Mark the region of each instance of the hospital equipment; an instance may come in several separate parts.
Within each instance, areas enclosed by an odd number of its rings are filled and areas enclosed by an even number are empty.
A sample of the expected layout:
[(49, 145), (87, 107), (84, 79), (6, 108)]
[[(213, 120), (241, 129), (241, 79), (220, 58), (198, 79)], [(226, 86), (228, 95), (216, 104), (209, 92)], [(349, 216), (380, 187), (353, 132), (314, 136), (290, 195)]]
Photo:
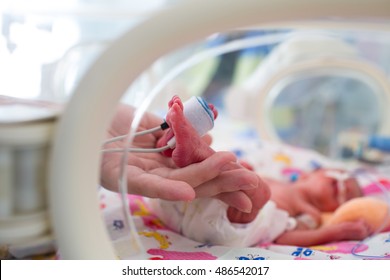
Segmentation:
[[(232, 88), (229, 92), (227, 98), (227, 107), (231, 115), (236, 116), (251, 122), (257, 127), (263, 137), (275, 141), (318, 150), (331, 157), (340, 157), (339, 153), (340, 139), (351, 130), (355, 133), (359, 130), (363, 136), (372, 133), (389, 134), (388, 113), (387, 105), (390, 99), (388, 78), (387, 74), (361, 55), (356, 47), (344, 39), (328, 34), (298, 34), (292, 38), (287, 38), (273, 50), (243, 84)], [(371, 114), (350, 114), (360, 109), (364, 110), (370, 108)], [(286, 121), (278, 117), (284, 112)], [(326, 127), (317, 125), (326, 121)], [(351, 138), (344, 141), (351, 142)], [(259, 111), (259, 107), (265, 108)]]
[(47, 180), (46, 176), (49, 165), (48, 160), (50, 143), (52, 139), (56, 120), (61, 110), (54, 106), (46, 106), (37, 102), (33, 104), (23, 104), (7, 99), (9, 104), (0, 106), (0, 195), (1, 202), (0, 211), (0, 244), (13, 244), (12, 249), (14, 254), (19, 257), (18, 252), (22, 247), (25, 254), (34, 253), (29, 248), (33, 247), (41, 253), (53, 250), (54, 246), (51, 230), (47, 199)]
[(385, 152), (390, 152), (390, 138), (388, 137), (376, 135), (372, 135), (374, 136), (370, 136), (368, 140), (368, 147), (377, 149), (381, 150)]
[[(184, 115), (189, 122), (198, 133), (201, 136), (203, 136), (214, 127), (214, 114), (207, 103), (203, 98), (197, 96), (193, 96), (183, 104), (184, 108)], [(174, 149), (176, 142), (175, 137), (173, 137), (168, 141), (167, 145), (159, 148), (128, 148), (127, 151), (132, 152), (161, 152), (168, 149)], [(155, 132), (155, 131), (162, 130), (169, 128), (169, 126), (166, 121), (159, 126), (142, 131), (134, 133), (134, 136), (139, 136)], [(122, 135), (124, 136), (120, 136), (106, 140), (104, 143), (105, 144), (111, 143), (123, 139), (125, 139), (127, 135)], [(123, 152), (123, 149), (105, 149), (101, 152)]]
[[(105, 50), (77, 84), (75, 91), (59, 121), (55, 136), (51, 142), (53, 146), (49, 182), (52, 220), (56, 238), (63, 258), (86, 259), (92, 258), (113, 259), (117, 256), (111, 245), (98, 211), (96, 196), (96, 191), (101, 145), (104, 133), (116, 105), (128, 87), (148, 67), (161, 56), (179, 47), (219, 32), (251, 26), (292, 28), (296, 26), (309, 25), (330, 26), (336, 29), (344, 24), (350, 27), (363, 18), (389, 18), (390, 9), (387, 1), (375, 0), (368, 3), (364, 1), (293, 1), (260, 1), (256, 0), (234, 1), (189, 1), (178, 4), (174, 9), (169, 9), (136, 26), (113, 43)], [(358, 60), (330, 59), (324, 62), (327, 69), (357, 69), (359, 74), (353, 73), (352, 76), (364, 73), (368, 83), (381, 87), (384, 95), (389, 94), (388, 78), (382, 73)], [(274, 92), (269, 95), (257, 94), (251, 104), (269, 103), (269, 96), (277, 97), (276, 92), (286, 87), (286, 81), (297, 75), (319, 69), (321, 65), (313, 65), (308, 61), (300, 66), (275, 73), (266, 84), (266, 92)], [(146, 96), (139, 106), (127, 139), (131, 143), (143, 114), (158, 95), (159, 89)], [(389, 31), (387, 22), (363, 20), (362, 24), (355, 24), (363, 29)], [(353, 22), (337, 22), (333, 25), (329, 22), (316, 20), (330, 15), (344, 17)], [(260, 130), (277, 139), (269, 128), (269, 124), (262, 123)], [(257, 120), (265, 119), (264, 110), (256, 112), (249, 110), (246, 114), (255, 114)], [(383, 109), (382, 119), (387, 119), (387, 111)], [(382, 105), (388, 103), (387, 97), (383, 97)], [(91, 239), (90, 228), (95, 232)], [(94, 108), (89, 102), (94, 99)], [(74, 139), (68, 135), (78, 135)], [(144, 36), (151, 33), (155, 36)], [(86, 110), (89, 116), (85, 118)]]
[(346, 132), (341, 134), (339, 138), (339, 145), (342, 150), (342, 157), (347, 158), (352, 158), (357, 159), (362, 162), (373, 165), (381, 165), (385, 166), (389, 164), (389, 157), (390, 159), (389, 150), (389, 137), (386, 135), (377, 134), (373, 134), (358, 132)]

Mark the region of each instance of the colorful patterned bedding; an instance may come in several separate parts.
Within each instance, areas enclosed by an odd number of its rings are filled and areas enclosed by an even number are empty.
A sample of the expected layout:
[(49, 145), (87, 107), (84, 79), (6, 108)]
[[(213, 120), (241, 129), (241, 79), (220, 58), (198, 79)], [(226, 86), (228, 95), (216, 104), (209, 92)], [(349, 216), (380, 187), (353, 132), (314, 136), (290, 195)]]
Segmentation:
[[(119, 259), (139, 259), (200, 260), (226, 259), (235, 260), (269, 260), (280, 259), (284, 260), (297, 259), (318, 259), (322, 260), (337, 259), (390, 259), (390, 231), (374, 235), (362, 242), (358, 241), (347, 241), (330, 243), (306, 248), (302, 247), (271, 244), (261, 244), (247, 248), (235, 248), (198, 243), (170, 230), (148, 209), (147, 199), (139, 196), (129, 196), (125, 198), (133, 214), (136, 229), (144, 247), (145, 255), (137, 255), (134, 248), (134, 240), (129, 233), (129, 226), (125, 220), (120, 195), (101, 189), (99, 193), (102, 211), (110, 237), (116, 250)], [(319, 167), (340, 167), (338, 163), (330, 160), (315, 152), (281, 145), (277, 145), (258, 140), (248, 131), (242, 131), (231, 138), (228, 144), (222, 143), (215, 144), (216, 149), (232, 150), (237, 156), (250, 162), (260, 174), (265, 174), (281, 180), (289, 180), (297, 174), (315, 169)], [(378, 187), (377, 182), (390, 191), (390, 179), (379, 172), (370, 170), (370, 177), (359, 178), (359, 182), (365, 195), (383, 196), (383, 191)], [(224, 139), (224, 135), (218, 135), (220, 139)]]

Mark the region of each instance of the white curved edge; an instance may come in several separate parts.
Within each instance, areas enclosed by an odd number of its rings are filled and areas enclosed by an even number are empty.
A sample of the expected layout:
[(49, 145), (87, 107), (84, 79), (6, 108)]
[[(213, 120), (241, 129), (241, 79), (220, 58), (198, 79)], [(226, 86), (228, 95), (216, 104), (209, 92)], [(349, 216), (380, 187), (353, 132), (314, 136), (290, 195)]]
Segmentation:
[(390, 3), (386, 0), (323, 0), (319, 1), (305, 0), (289, 1), (275, 0), (271, 1), (251, 0), (212, 0), (188, 0), (176, 5), (173, 9), (166, 10), (145, 21), (122, 36), (97, 60), (81, 81), (60, 120), (54, 141), (51, 162), (52, 166), (49, 179), (52, 222), (62, 259), (113, 259), (118, 258), (109, 239), (99, 210), (96, 189), (99, 181), (100, 149), (108, 124), (121, 97), (131, 82), (155, 60), (174, 49), (220, 31), (272, 22), (289, 21), (317, 18), (332, 16), (352, 19), (362, 17), (390, 18)]

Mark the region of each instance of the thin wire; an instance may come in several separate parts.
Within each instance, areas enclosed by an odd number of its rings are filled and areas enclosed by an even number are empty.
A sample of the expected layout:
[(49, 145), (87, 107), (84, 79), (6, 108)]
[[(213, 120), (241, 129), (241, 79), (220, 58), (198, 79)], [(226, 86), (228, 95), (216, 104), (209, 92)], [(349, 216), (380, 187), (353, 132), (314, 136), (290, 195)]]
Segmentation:
[(127, 149), (127, 152), (140, 153), (158, 153), (166, 150), (170, 148), (169, 144), (165, 146), (158, 148), (126, 148), (128, 149), (119, 148), (105, 149), (100, 152), (104, 153), (108, 153), (125, 152)]
[(389, 256), (378, 256), (366, 255), (360, 254), (356, 252), (358, 248), (370, 241), (370, 240), (378, 234), (382, 232), (382, 231), (386, 226), (387, 222), (390, 218), (390, 193), (383, 184), (379, 181), (373, 178), (366, 171), (361, 169), (354, 172), (358, 175), (362, 175), (364, 176), (370, 181), (381, 189), (389, 206), (389, 208), (387, 212), (387, 218), (385, 219), (384, 220), (382, 224), (373, 234), (358, 242), (351, 250), (352, 255), (362, 258), (368, 258), (385, 259), (389, 259)]
[[(135, 133), (134, 136), (140, 136), (144, 135), (158, 131), (162, 129), (161, 126), (156, 126), (156, 127), (149, 129), (141, 131)], [(123, 135), (115, 137), (109, 139), (104, 142), (103, 141), (103, 146), (104, 145), (121, 140), (125, 139), (127, 137), (127, 133), (126, 135)]]
[[(130, 212), (130, 199), (131, 199), (128, 195), (127, 188), (126, 173), (124, 172), (125, 166), (125, 162), (127, 161), (128, 155), (125, 151), (136, 153), (138, 152), (149, 153), (153, 152), (154, 153), (163, 151), (169, 149), (169, 145), (158, 148), (128, 148), (106, 149), (102, 150), (102, 153), (120, 152), (122, 153), (121, 168), (119, 180), (119, 190), (120, 196), (123, 206), (123, 210), (125, 217), (125, 221), (129, 227), (131, 242), (135, 245), (139, 255), (139, 258), (146, 258), (147, 254), (144, 246), (137, 231), (133, 215)], [(159, 130), (163, 130), (166, 128), (163, 123), (162, 125), (146, 130), (138, 132), (131, 134), (124, 135), (112, 138), (106, 141), (103, 145), (114, 142), (119, 140), (126, 139), (127, 145), (133, 140), (135, 136), (139, 136), (154, 132)]]

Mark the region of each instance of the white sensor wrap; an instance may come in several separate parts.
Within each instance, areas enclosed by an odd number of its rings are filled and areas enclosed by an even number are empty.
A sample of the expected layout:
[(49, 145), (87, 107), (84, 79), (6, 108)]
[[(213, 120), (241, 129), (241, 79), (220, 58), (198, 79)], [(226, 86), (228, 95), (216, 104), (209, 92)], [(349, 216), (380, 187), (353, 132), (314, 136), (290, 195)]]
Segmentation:
[[(204, 135), (213, 128), (214, 124), (214, 113), (209, 107), (207, 103), (203, 98), (194, 96), (190, 98), (190, 99), (183, 103), (184, 107), (184, 114), (186, 118), (191, 124), (201, 137)], [(176, 143), (175, 136), (168, 141), (168, 145), (172, 148), (174, 148)]]
[(204, 99), (200, 97), (193, 96), (189, 100), (184, 103), (184, 114), (187, 119), (192, 125), (201, 137), (204, 135), (213, 128), (214, 124), (214, 114)]

